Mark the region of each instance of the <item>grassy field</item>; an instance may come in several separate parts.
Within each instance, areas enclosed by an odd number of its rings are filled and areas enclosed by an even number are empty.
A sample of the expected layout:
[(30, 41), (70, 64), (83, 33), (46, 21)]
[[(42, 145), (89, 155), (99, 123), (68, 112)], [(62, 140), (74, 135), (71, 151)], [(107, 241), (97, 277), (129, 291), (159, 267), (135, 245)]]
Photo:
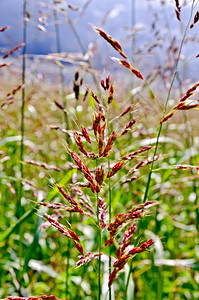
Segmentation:
[[(7, 52), (8, 56), (1, 59), (0, 118), (0, 207), (0, 297), (29, 297), (43, 294), (65, 299), (147, 299), (199, 299), (199, 214), (198, 191), (199, 167), (198, 82), (185, 72), (191, 62), (199, 60), (192, 52), (184, 58), (183, 47), (189, 38), (192, 25), (198, 26), (197, 1), (191, 1), (188, 17), (179, 20), (184, 7), (175, 0), (173, 8), (176, 13), (176, 25), (181, 21), (182, 37), (170, 36), (164, 49), (164, 63), (154, 66), (152, 70), (146, 68), (144, 53), (135, 55), (135, 60), (128, 59), (120, 43), (96, 26), (96, 39), (102, 39), (114, 57), (108, 64), (119, 67), (109, 75), (105, 65), (102, 71), (91, 68), (97, 58), (105, 56), (99, 49), (81, 63), (73, 56), (71, 65), (66, 64), (59, 48), (59, 26), (55, 23), (58, 53), (32, 59), (26, 56), (26, 46), (21, 44), (18, 50), (14, 44)], [(159, 42), (148, 46), (151, 55), (156, 55)], [(27, 27), (25, 21), (23, 42), (28, 45)], [(55, 22), (59, 17), (60, 9), (54, 9)], [(24, 4), (24, 16), (29, 17)], [(9, 29), (1, 28), (1, 35)], [(136, 53), (135, 44), (132, 52)]]

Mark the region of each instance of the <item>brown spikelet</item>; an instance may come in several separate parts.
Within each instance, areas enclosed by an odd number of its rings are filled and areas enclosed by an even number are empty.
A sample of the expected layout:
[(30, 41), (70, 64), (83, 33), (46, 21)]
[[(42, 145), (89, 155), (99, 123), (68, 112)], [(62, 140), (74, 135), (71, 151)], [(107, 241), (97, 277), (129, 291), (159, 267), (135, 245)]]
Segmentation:
[(139, 178), (136, 176), (134, 176), (130, 178), (125, 180), (125, 181), (122, 182), (122, 184), (128, 183), (133, 181)]
[(180, 13), (181, 11), (181, 7), (179, 3), (179, 0), (175, 0), (176, 7), (175, 11), (177, 19), (180, 21), (181, 19)]
[(54, 170), (58, 172), (60, 172), (60, 168), (57, 167), (52, 165), (49, 165), (43, 162), (38, 162), (31, 160), (25, 160), (25, 163), (36, 166), (41, 167), (48, 170)]
[(117, 62), (130, 70), (134, 75), (140, 79), (144, 80), (143, 79), (143, 77), (141, 73), (139, 72), (141, 71), (139, 71), (133, 67), (130, 63), (125, 60), (120, 59), (113, 57), (111, 58), (116, 62)]
[(67, 113), (63, 105), (59, 103), (59, 102), (55, 100), (54, 102), (56, 106), (64, 112), (65, 115)]
[(116, 133), (113, 131), (110, 136), (107, 143), (102, 156), (105, 157), (107, 157), (108, 156), (110, 152), (117, 137), (117, 133)]
[(95, 25), (94, 29), (97, 33), (107, 41), (115, 50), (119, 52), (122, 57), (127, 58), (127, 57), (124, 53), (120, 44), (109, 35), (102, 30), (96, 26)]
[(127, 124), (126, 125), (124, 129), (121, 134), (122, 135), (126, 134), (132, 126), (136, 123), (135, 119), (131, 119), (129, 123)]
[(199, 18), (199, 11), (197, 11), (194, 17), (194, 21), (190, 26), (190, 28), (193, 28), (196, 23), (198, 22)]
[(96, 182), (101, 186), (103, 182), (104, 176), (104, 171), (101, 165), (101, 168), (97, 168), (96, 172), (95, 177)]
[(180, 12), (176, 9), (175, 11), (177, 19), (180, 21), (181, 21), (181, 19)]
[(90, 91), (90, 92), (92, 96), (95, 100), (97, 103), (101, 105), (101, 103), (99, 99), (95, 93), (91, 90)]
[(117, 163), (111, 168), (112, 169), (108, 172), (107, 177), (108, 178), (109, 178), (115, 175), (122, 167), (125, 163), (124, 161), (121, 161)]
[(131, 110), (132, 106), (132, 105), (128, 106), (120, 115), (120, 117), (124, 116), (125, 115)]
[(195, 91), (199, 86), (199, 82), (196, 82), (192, 87), (188, 89), (184, 96), (180, 99), (180, 102), (183, 102), (191, 96), (193, 95), (193, 91)]
[(20, 48), (26, 45), (24, 44), (26, 43), (20, 43), (19, 45), (10, 50), (7, 54), (3, 56), (3, 59), (6, 59), (8, 57), (14, 52)]
[(85, 138), (87, 142), (91, 144), (91, 140), (86, 128), (82, 126), (81, 125), (82, 133), (83, 137)]
[(76, 206), (77, 204), (78, 206), (78, 203), (68, 195), (65, 191), (60, 185), (56, 184), (57, 187), (60, 192), (69, 203)]
[(149, 146), (146, 146), (142, 148), (131, 153), (126, 156), (125, 156), (121, 159), (126, 160), (130, 160), (134, 158), (137, 154), (140, 154), (151, 149), (153, 147)]
[(0, 28), (0, 32), (3, 32), (9, 28), (8, 26), (3, 26), (5, 27)]
[(159, 122), (160, 124), (165, 122), (170, 118), (173, 116), (174, 112), (172, 112), (168, 114)]
[(4, 64), (0, 64), (0, 68), (4, 67), (8, 67), (13, 63), (2, 63)]
[(83, 103), (85, 101), (88, 95), (89, 91), (89, 89), (87, 88), (84, 95), (83, 99)]
[(75, 133), (75, 140), (77, 145), (79, 149), (84, 155), (88, 157), (88, 152), (85, 150), (84, 145), (79, 134), (77, 133)]
[(114, 89), (112, 84), (111, 84), (109, 92), (108, 103), (109, 104), (113, 101), (113, 97)]

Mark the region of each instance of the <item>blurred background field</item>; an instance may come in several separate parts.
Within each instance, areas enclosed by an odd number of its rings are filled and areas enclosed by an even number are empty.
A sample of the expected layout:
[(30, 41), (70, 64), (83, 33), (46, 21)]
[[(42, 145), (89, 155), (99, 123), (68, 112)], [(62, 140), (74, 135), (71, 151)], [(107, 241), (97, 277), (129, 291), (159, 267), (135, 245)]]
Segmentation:
[[(109, 112), (110, 128), (120, 132), (132, 117), (136, 119), (136, 126), (114, 145), (111, 161), (117, 161), (125, 155), (145, 146), (153, 146), (147, 154), (142, 154), (115, 176), (112, 183), (112, 212), (113, 218), (133, 206), (142, 203), (151, 165), (144, 166), (137, 171), (138, 180), (121, 185), (121, 180), (127, 179), (127, 171), (141, 160), (153, 157), (159, 125), (171, 84), (177, 61), (179, 61), (177, 72), (168, 101), (167, 112), (171, 110), (186, 92), (198, 79), (199, 60), (198, 56), (198, 23), (183, 36), (188, 22), (192, 23), (195, 13), (198, 9), (198, 1), (181, 1), (181, 22), (175, 16), (175, 1), (142, 0), (114, 1), (26, 1), (25, 17), (23, 13), (23, 2), (10, 0), (0, 3), (0, 28), (10, 26), (0, 34), (0, 195), (0, 297), (5, 298), (10, 295), (27, 297), (41, 294), (54, 295), (62, 299), (97, 299), (98, 288), (96, 277), (97, 268), (96, 261), (78, 268), (74, 266), (78, 259), (78, 251), (68, 239), (53, 228), (42, 225), (46, 221), (43, 215), (47, 210), (34, 205), (40, 201), (65, 202), (53, 184), (57, 182), (71, 194), (71, 184), (80, 181), (87, 182), (76, 169), (71, 168), (71, 160), (67, 152), (67, 142), (75, 153), (79, 151), (72, 136), (67, 134), (60, 129), (80, 130), (84, 125), (91, 133), (95, 104), (90, 92), (84, 102), (84, 96), (88, 87), (102, 99), (107, 100), (107, 94), (100, 86), (101, 79), (110, 74), (110, 79), (114, 86), (114, 100), (110, 105)], [(176, 111), (173, 117), (163, 124), (157, 151), (158, 159), (154, 164), (148, 199), (160, 202), (141, 222), (139, 233), (134, 237), (137, 244), (153, 237), (155, 243), (151, 250), (134, 257), (128, 287), (127, 296), (125, 290), (130, 264), (126, 265), (124, 270), (114, 282), (113, 287), (112, 299), (142, 299), (199, 299), (198, 287), (199, 283), (199, 214), (198, 191), (199, 139), (198, 110)], [(140, 80), (127, 70), (113, 61), (111, 57), (118, 56), (117, 52), (93, 31), (93, 25), (97, 25), (121, 43), (125, 52), (144, 76), (149, 84)], [(97, 231), (90, 220), (72, 213), (71, 228), (77, 233), (86, 251), (97, 251)], [(107, 299), (108, 263), (108, 253), (105, 248), (102, 258), (102, 299)], [(4, 60), (3, 56), (23, 41), (24, 17), (26, 26), (26, 52), (23, 56), (23, 46)], [(67, 213), (59, 216), (65, 226), (71, 221), (71, 215)], [(54, 102), (64, 103), (68, 118), (67, 124), (62, 110)], [(117, 118), (131, 104), (133, 108), (130, 113), (122, 118)], [(24, 111), (24, 120), (22, 116), (22, 91), (25, 86)], [(103, 196), (108, 207), (108, 194), (104, 188)], [(75, 84), (80, 88), (78, 99), (74, 91)], [(24, 121), (24, 139), (23, 144), (21, 125)], [(25, 57), (25, 80), (23, 76), (23, 58)], [(179, 58), (180, 45), (185, 36), (182, 51)], [(103, 242), (108, 236), (108, 232), (105, 228)], [(181, 165), (194, 166), (181, 169), (177, 167)], [(198, 91), (192, 97), (198, 101)], [(21, 161), (21, 144), (23, 148), (23, 161)], [(79, 73), (79, 78), (75, 81), (75, 72)], [(94, 163), (89, 163), (89, 167), (94, 169)]]

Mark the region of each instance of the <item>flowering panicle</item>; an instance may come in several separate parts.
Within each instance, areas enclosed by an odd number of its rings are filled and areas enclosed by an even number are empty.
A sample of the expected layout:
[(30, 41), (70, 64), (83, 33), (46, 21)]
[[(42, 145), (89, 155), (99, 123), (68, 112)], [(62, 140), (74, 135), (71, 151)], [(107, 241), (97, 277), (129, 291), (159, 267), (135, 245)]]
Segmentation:
[(199, 100), (193, 100), (188, 102), (185, 100), (188, 100), (193, 94), (194, 96), (194, 92), (199, 86), (199, 82), (196, 82), (192, 87), (188, 89), (184, 96), (180, 99), (178, 104), (165, 116), (164, 117), (160, 122), (160, 124), (165, 122), (170, 118), (172, 117), (174, 113), (178, 110), (187, 110), (199, 107)]
[(45, 213), (45, 216), (52, 226), (56, 227), (60, 232), (60, 233), (73, 240), (74, 243), (76, 247), (83, 256), (84, 253), (83, 248), (79, 243), (79, 238), (75, 232), (71, 231), (71, 230), (66, 228), (65, 226), (61, 224), (51, 216)]
[(124, 161), (119, 161), (121, 162), (116, 163), (110, 170), (107, 175), (107, 178), (109, 178), (115, 175), (122, 167), (125, 163)]
[(127, 133), (132, 126), (136, 123), (135, 119), (131, 119), (129, 123), (127, 124), (126, 125), (124, 129), (121, 134), (121, 136)]
[(124, 53), (120, 44), (109, 35), (102, 30), (96, 26), (95, 25), (94, 29), (97, 33), (107, 41), (115, 50), (119, 52), (122, 57), (127, 58), (127, 57)]
[(125, 254), (119, 257), (119, 259), (113, 264), (114, 268), (114, 269), (110, 275), (109, 277), (109, 281), (108, 285), (109, 287), (112, 285), (113, 281), (116, 277), (118, 273), (122, 270), (125, 265), (133, 255), (140, 253), (147, 250), (154, 242), (153, 239), (151, 239), (142, 244), (138, 247), (136, 247), (128, 251), (127, 254)]

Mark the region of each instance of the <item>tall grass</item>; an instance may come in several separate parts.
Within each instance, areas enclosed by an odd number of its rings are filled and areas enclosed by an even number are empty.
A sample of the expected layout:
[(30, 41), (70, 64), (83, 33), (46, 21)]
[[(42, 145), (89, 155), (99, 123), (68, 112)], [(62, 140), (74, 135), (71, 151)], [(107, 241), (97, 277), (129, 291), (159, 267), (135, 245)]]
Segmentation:
[[(62, 104), (51, 101), (58, 98), (58, 93), (49, 90), (49, 86), (42, 82), (31, 100), (26, 95), (26, 48), (23, 49), (22, 91), (20, 159), (20, 196), (17, 201), (17, 220), (15, 225), (11, 220), (12, 205), (8, 202), (11, 194), (14, 199), (14, 189), (19, 180), (11, 172), (14, 159), (11, 149), (15, 149), (14, 143), (3, 139), (3, 149), (0, 153), (3, 172), (1, 176), (1, 196), (5, 203), (5, 215), (1, 227), (4, 232), (0, 239), (2, 247), (0, 270), (2, 277), (0, 281), (5, 290), (0, 289), (0, 296), (5, 297), (9, 294), (23, 296), (42, 293), (75, 299), (128, 299), (132, 282), (135, 286), (132, 297), (139, 299), (146, 297), (153, 299), (169, 298), (169, 293), (178, 299), (186, 294), (197, 299), (197, 281), (195, 277), (194, 247), (197, 247), (198, 223), (197, 190), (198, 168), (197, 164), (198, 156), (194, 151), (189, 157), (189, 165), (183, 164), (185, 160), (183, 152), (192, 147), (188, 131), (186, 145), (181, 146), (184, 141), (184, 133), (181, 138), (176, 130), (174, 139), (169, 125), (180, 124), (179, 110), (188, 110), (199, 107), (197, 102), (186, 101), (196, 92), (198, 85), (192, 85), (185, 94), (181, 90), (181, 99), (168, 114), (171, 96), (175, 89), (174, 85), (180, 68), (180, 59), (185, 41), (192, 21), (196, 2), (192, 1), (190, 16), (183, 34), (168, 90), (166, 100), (155, 94), (148, 76), (144, 76), (134, 62), (128, 59), (120, 44), (103, 30), (95, 27), (96, 32), (111, 45), (120, 57), (113, 59), (134, 76), (134, 88), (136, 83), (142, 87), (143, 98), (147, 99), (148, 105), (136, 94), (132, 103), (126, 103), (130, 92), (122, 92), (121, 84), (116, 83), (112, 75), (101, 81), (95, 77), (94, 86), (86, 86), (88, 93), (86, 102), (82, 101), (84, 97), (79, 89), (78, 97), (72, 98), (70, 92), (65, 91), (63, 73), (60, 68), (60, 87)], [(61, 108), (65, 116), (70, 109), (74, 126), (62, 128), (56, 125), (59, 118), (56, 107)], [(57, 52), (61, 52), (61, 38), (59, 30), (57, 10), (53, 10), (56, 34)], [(30, 158), (28, 171), (23, 169), (24, 159), (24, 137), (25, 125), (27, 134), (27, 149)], [(6, 103), (4, 112), (10, 110), (10, 126), (4, 134), (8, 134), (15, 121), (16, 111), (13, 106)], [(22, 271), (20, 276), (15, 262), (18, 249), (18, 236), (21, 243), (19, 257)], [(84, 45), (82, 39), (71, 19), (70, 25), (80, 46)], [(61, 130), (67, 135), (66, 152), (64, 150)], [(22, 216), (22, 199), (27, 205), (27, 212)], [(38, 117), (30, 117), (30, 111), (38, 110)], [(27, 97), (27, 123), (25, 123), (24, 112)], [(23, 41), (26, 45), (26, 23), (24, 23), (24, 33)], [(36, 210), (38, 215), (36, 228), (33, 214)], [(52, 185), (49, 189), (49, 176), (54, 178)], [(156, 205), (154, 217), (149, 208)], [(139, 121), (147, 109), (146, 120)], [(181, 11), (176, 0), (177, 17)], [(75, 84), (79, 84), (79, 75), (75, 75)], [(60, 130), (60, 134), (48, 128), (53, 124), (52, 128)], [(66, 107), (65, 100), (68, 92), (70, 96)], [(27, 8), (24, 0), (24, 22)], [(169, 124), (163, 134), (163, 127), (165, 122)], [(67, 258), (67, 271), (62, 268)], [(34, 204), (36, 197), (41, 210)], [(150, 143), (155, 135), (154, 148)], [(56, 299), (43, 295), (42, 299)], [(10, 150), (5, 148), (6, 143), (10, 143)], [(46, 219), (44, 223), (40, 225), (41, 217)], [(195, 205), (195, 209), (191, 208), (189, 201)], [(125, 269), (127, 265), (129, 270), (127, 275)], [(30, 208), (29, 199), (34, 206)], [(188, 278), (185, 284), (182, 278)], [(162, 115), (160, 107), (164, 107)], [(171, 135), (170, 141), (166, 135)], [(68, 216), (73, 214), (73, 220)], [(186, 117), (182, 122), (187, 123)], [(22, 192), (22, 185), (26, 186)], [(83, 54), (87, 52), (82, 48)]]

